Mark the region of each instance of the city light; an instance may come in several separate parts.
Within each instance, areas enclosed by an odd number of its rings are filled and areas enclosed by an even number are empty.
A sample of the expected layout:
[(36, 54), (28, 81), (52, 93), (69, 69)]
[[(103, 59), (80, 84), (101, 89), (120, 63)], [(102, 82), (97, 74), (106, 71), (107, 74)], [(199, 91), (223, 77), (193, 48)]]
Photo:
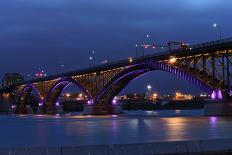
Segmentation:
[(56, 106), (59, 106), (59, 102), (56, 102)]
[(106, 59), (101, 62), (103, 64), (104, 64), (108, 63), (108, 59), (107, 61)]
[(115, 98), (112, 100), (112, 104), (115, 105), (117, 104), (117, 100)]
[(38, 72), (34, 75), (38, 78), (45, 77), (47, 76), (47, 75), (43, 70)]
[(151, 97), (153, 100), (156, 100), (158, 96), (158, 94), (157, 93), (153, 93)]
[(128, 58), (128, 60), (131, 64), (133, 62), (133, 58), (129, 57), (131, 58)]
[(176, 63), (177, 59), (176, 57), (170, 57), (169, 62), (171, 64), (172, 64)]
[(72, 94), (68, 93), (67, 92), (66, 97), (70, 97), (71, 95)]
[(175, 95), (174, 99), (177, 100), (192, 100), (193, 98), (193, 96), (189, 94), (183, 94), (180, 92), (176, 92)]

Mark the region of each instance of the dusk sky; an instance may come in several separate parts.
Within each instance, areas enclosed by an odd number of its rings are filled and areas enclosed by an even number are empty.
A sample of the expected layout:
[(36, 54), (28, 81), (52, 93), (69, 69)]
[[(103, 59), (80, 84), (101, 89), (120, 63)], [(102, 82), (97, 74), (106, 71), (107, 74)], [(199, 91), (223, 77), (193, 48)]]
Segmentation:
[[(213, 28), (213, 23), (217, 23), (221, 26), (223, 38), (232, 37), (232, 16), (231, 11), (232, 5), (232, 1), (228, 0), (0, 0), (0, 51), (1, 55), (0, 66), (0, 78), (7, 72), (17, 72), (25, 75), (35, 73), (39, 68), (43, 69), (49, 74), (55, 74), (60, 71), (60, 63), (64, 63), (64, 71), (68, 71), (75, 70), (89, 66), (89, 57), (93, 50), (95, 51), (94, 58), (95, 65), (99, 64), (107, 58), (110, 62), (135, 56), (135, 44), (142, 41), (147, 41), (159, 44), (165, 44), (169, 41), (183, 41), (192, 44), (215, 40), (219, 38), (219, 31)], [(137, 79), (130, 84), (124, 91), (146, 91), (145, 85), (149, 83), (153, 86), (153, 89), (161, 93), (171, 93), (177, 90), (193, 93), (197, 93), (200, 90), (190, 83), (170, 74), (159, 71), (155, 71)], [(151, 54), (153, 51), (146, 51), (146, 54)], [(150, 37), (146, 38), (147, 33)]]

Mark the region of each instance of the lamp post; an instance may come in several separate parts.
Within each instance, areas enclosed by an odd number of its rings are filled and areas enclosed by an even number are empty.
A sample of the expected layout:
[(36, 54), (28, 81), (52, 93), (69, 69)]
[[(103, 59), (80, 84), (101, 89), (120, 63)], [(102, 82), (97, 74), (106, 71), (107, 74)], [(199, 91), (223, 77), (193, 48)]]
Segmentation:
[(149, 97), (149, 94), (152, 88), (153, 87), (149, 84), (146, 86), (147, 90), (147, 97)]
[(89, 59), (90, 67), (91, 67), (93, 63), (94, 66), (94, 59), (95, 51), (93, 50), (90, 54)]
[(92, 64), (91, 66), (93, 58), (92, 56), (89, 57), (90, 67), (92, 66)]
[(60, 68), (61, 66), (61, 74), (63, 71), (64, 65), (61, 61)]
[(216, 23), (213, 24), (214, 29), (218, 29), (219, 33), (219, 38), (221, 41), (222, 37), (222, 30), (221, 26)]
[(136, 59), (138, 56), (138, 44), (135, 45), (136, 49)]

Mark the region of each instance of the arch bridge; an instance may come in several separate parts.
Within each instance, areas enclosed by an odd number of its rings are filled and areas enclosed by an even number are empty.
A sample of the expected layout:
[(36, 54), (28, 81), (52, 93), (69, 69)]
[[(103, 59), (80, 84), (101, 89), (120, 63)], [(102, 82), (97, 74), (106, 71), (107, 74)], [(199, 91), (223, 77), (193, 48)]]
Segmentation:
[(199, 87), (203, 90), (211, 95), (212, 99), (216, 100), (229, 99), (231, 91), (232, 40), (232, 39), (224, 39), (190, 46), (186, 49), (176, 49), (169, 52), (167, 51), (141, 57), (131, 58), (111, 63), (104, 64), (89, 68), (37, 79), (29, 81), (17, 81), (22, 76), (17, 76), (16, 81), (5, 77), (3, 83), (2, 87), (0, 90), (1, 98), (4, 98), (4, 96), (9, 95), (13, 98), (16, 105), (16, 113), (22, 114), (26, 114), (27, 110), (26, 106), (28, 98), (33, 91), (38, 96), (39, 104), (43, 113), (52, 114), (56, 113), (56, 103), (63, 89), (67, 86), (72, 83), (78, 86), (86, 95), (88, 99), (85, 108), (86, 113), (93, 114), (102, 114), (117, 113), (118, 111), (116, 103), (112, 101), (116, 95), (132, 80), (149, 72), (159, 70), (165, 71), (173, 74), (191, 82)]

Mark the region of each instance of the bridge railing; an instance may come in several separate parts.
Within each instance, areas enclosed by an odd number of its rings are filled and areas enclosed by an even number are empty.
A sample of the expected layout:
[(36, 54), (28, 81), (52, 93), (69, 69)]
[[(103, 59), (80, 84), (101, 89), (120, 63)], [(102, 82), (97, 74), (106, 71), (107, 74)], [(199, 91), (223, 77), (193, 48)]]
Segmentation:
[(202, 44), (197, 44), (189, 47), (191, 48), (191, 49), (204, 47), (216, 45), (225, 43), (232, 42), (232, 38), (226, 38), (224, 39), (218, 40), (204, 43)]

